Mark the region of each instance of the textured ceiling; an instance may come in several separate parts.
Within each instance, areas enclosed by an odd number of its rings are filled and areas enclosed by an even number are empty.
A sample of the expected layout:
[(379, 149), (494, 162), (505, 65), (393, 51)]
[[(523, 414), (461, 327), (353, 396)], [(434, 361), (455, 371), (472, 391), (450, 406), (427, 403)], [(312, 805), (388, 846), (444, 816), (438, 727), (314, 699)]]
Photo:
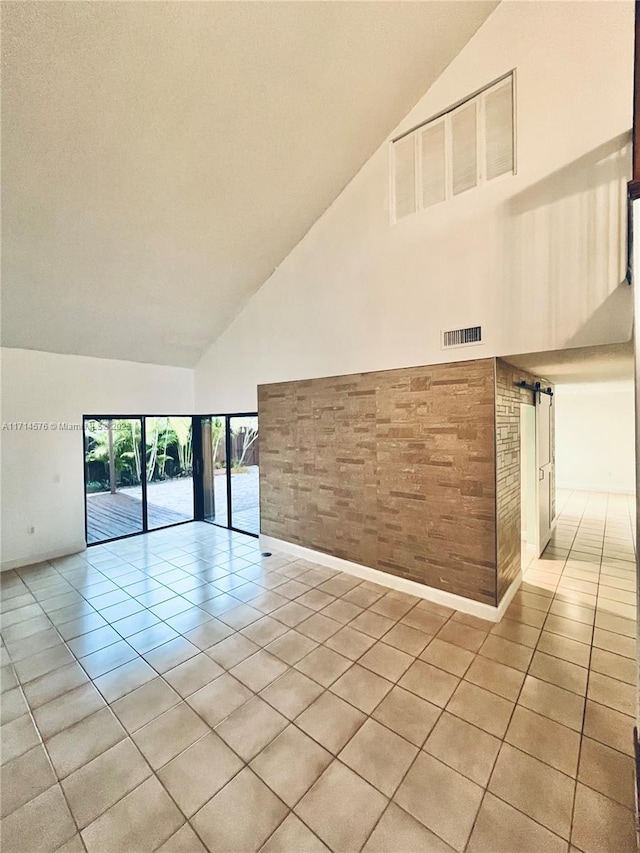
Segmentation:
[(166, 2), (2, 2), (2, 107), (3, 343), (7, 346), (190, 366), (223, 330), (490, 14), (496, 2)]

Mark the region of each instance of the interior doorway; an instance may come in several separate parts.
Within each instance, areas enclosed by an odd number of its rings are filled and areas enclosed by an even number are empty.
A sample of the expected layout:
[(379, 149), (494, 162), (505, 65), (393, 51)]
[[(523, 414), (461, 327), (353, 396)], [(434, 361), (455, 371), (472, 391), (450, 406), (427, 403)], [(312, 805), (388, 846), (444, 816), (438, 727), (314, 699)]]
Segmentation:
[[(515, 367), (541, 377), (552, 385), (553, 397), (536, 394), (536, 513), (537, 525), (536, 547), (540, 556), (551, 526), (551, 543), (556, 549), (558, 537), (554, 533), (555, 517), (560, 514), (569, 495), (575, 493), (635, 496), (635, 415), (632, 342), (616, 344), (509, 356), (506, 360)], [(531, 447), (531, 422), (521, 424), (521, 489), (523, 542), (531, 543), (529, 518), (533, 508), (530, 483), (531, 462), (526, 469), (527, 449)], [(521, 419), (531, 419), (531, 411), (521, 413)], [(546, 501), (540, 514), (540, 495)], [(526, 402), (533, 405), (533, 392)], [(540, 429), (540, 421), (549, 429)]]
[(551, 388), (533, 390), (531, 403), (520, 402), (521, 537), (523, 554), (529, 557), (539, 557), (551, 539), (555, 521), (555, 472), (553, 392)]

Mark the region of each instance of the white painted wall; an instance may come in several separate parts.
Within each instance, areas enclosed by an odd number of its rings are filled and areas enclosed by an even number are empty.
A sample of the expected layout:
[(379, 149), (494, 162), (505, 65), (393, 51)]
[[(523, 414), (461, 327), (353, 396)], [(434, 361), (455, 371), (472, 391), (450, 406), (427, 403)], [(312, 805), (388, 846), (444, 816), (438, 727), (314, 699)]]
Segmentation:
[(554, 399), (556, 432), (556, 475), (558, 488), (629, 493), (635, 493), (635, 404), (633, 380), (603, 383), (586, 383), (571, 385), (557, 385)]
[[(120, 361), (3, 348), (1, 354), (2, 381), (1, 416), (3, 425), (13, 422), (60, 422), (82, 424), (82, 414), (173, 414), (192, 413), (194, 405), (193, 370)], [(1, 431), (2, 568), (9, 568), (76, 551), (84, 547), (83, 431), (7, 429)], [(31, 525), (36, 529), (30, 536), (27, 531)]]
[[(632, 105), (633, 2), (555, 2), (517, 3), (504, 1), (392, 135), (418, 124), (516, 67), (517, 79), (517, 175), (501, 179), (390, 226), (389, 215), (389, 144), (380, 148), (204, 356), (196, 369), (196, 404), (201, 411), (253, 410), (256, 406), (256, 386), (260, 383), (448, 361), (628, 340), (631, 333), (631, 292), (620, 284), (624, 275), (626, 182), (629, 176)], [(485, 345), (464, 350), (440, 351), (440, 329), (480, 324), (484, 327)]]

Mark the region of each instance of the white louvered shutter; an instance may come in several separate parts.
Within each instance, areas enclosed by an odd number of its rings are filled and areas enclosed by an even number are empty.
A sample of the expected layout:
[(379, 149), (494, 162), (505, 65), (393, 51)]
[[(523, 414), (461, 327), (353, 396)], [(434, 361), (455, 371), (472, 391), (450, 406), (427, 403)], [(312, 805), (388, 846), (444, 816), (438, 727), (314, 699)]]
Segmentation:
[(477, 185), (477, 110), (475, 101), (471, 101), (451, 115), (452, 174), (452, 191), (455, 196)]
[(394, 159), (394, 188), (395, 214), (396, 220), (416, 212), (416, 173), (415, 150), (415, 135), (411, 134), (394, 143), (393, 147)]
[(485, 158), (486, 180), (490, 180), (504, 174), (513, 172), (514, 166), (513, 131), (513, 92), (512, 77), (506, 83), (495, 88), (485, 95)]
[(430, 124), (420, 132), (421, 191), (421, 204), (425, 208), (445, 200), (446, 194), (445, 145), (445, 124), (444, 120)]

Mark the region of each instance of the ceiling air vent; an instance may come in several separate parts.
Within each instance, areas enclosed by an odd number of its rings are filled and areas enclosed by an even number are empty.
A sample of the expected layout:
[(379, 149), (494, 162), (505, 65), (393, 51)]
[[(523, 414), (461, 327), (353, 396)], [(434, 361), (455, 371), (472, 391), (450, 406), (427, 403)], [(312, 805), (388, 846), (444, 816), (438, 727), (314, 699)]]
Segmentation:
[(460, 329), (445, 331), (442, 332), (442, 349), (475, 345), (482, 344), (482, 330), (481, 326), (475, 326)]

